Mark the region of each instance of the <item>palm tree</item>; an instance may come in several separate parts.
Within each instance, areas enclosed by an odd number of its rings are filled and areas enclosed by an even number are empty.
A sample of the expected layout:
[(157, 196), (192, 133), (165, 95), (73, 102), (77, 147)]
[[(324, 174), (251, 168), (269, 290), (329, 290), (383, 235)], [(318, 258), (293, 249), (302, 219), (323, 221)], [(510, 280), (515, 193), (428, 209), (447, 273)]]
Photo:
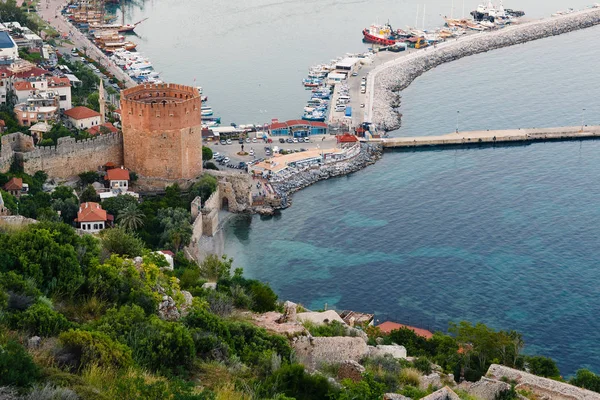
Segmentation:
[(138, 208), (136, 204), (130, 204), (120, 211), (117, 217), (117, 222), (118, 220), (120, 226), (122, 226), (125, 230), (130, 231), (135, 231), (143, 225), (143, 219), (144, 215), (142, 211)]

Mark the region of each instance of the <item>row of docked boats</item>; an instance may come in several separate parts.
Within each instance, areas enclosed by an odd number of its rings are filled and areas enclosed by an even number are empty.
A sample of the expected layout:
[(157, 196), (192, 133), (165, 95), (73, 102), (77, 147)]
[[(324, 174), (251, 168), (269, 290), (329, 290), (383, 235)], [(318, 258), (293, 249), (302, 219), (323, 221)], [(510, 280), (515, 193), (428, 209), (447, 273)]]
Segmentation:
[(149, 59), (137, 52), (122, 49), (113, 52), (110, 58), (113, 62), (121, 68), (134, 80), (139, 83), (162, 83), (158, 72), (153, 69), (153, 65)]
[(430, 45), (455, 37), (468, 33), (468, 31), (482, 31), (500, 28), (518, 22), (518, 18), (524, 15), (524, 11), (517, 11), (510, 9), (505, 9), (502, 4), (496, 5), (489, 1), (485, 4), (480, 4), (475, 10), (470, 13), (473, 18), (453, 18), (444, 17), (445, 26), (440, 28), (430, 30), (414, 28), (409, 27), (407, 30), (395, 29), (388, 23), (382, 25), (378, 24), (374, 24), (367, 28), (363, 29), (363, 41), (367, 43), (371, 43), (383, 46), (393, 46), (402, 43), (409, 47), (421, 48)]
[(203, 96), (203, 88), (200, 86), (198, 86), (197, 89), (198, 90), (202, 100), (201, 113), (202, 126), (205, 128), (216, 127), (220, 125), (221, 121), (221, 117), (214, 116), (213, 108), (205, 104), (208, 100), (207, 96)]

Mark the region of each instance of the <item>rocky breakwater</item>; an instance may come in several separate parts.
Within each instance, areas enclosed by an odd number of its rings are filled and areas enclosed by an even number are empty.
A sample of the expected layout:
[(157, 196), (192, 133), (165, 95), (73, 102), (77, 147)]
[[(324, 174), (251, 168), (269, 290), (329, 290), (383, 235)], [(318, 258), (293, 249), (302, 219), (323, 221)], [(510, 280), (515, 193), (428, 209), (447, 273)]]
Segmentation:
[(300, 171), (282, 182), (275, 182), (271, 184), (276, 193), (281, 200), (281, 204), (280, 208), (286, 208), (291, 206), (291, 194), (315, 183), (319, 181), (328, 179), (334, 177), (348, 174), (364, 168), (369, 165), (374, 164), (382, 155), (382, 146), (379, 144), (370, 144), (362, 143), (360, 151), (357, 155), (350, 159), (345, 160), (330, 164), (323, 165), (318, 168)]
[(397, 109), (399, 105), (399, 92), (409, 86), (417, 77), (441, 64), (472, 55), (504, 47), (510, 46), (590, 27), (600, 24), (600, 8), (592, 8), (567, 15), (520, 24), (492, 32), (473, 34), (456, 40), (452, 40), (411, 54), (402, 54), (398, 58), (388, 62), (375, 69), (369, 76), (370, 97), (369, 102), (369, 119), (379, 128), (388, 131), (400, 128), (401, 116)]

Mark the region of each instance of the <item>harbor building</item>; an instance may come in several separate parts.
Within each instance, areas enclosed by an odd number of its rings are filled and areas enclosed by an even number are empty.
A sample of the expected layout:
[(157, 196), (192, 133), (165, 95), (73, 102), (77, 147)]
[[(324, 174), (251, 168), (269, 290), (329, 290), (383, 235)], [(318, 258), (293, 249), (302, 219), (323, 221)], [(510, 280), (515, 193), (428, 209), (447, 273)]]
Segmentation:
[(202, 139), (201, 98), (197, 88), (183, 85), (162, 83), (160, 84), (146, 84), (123, 90), (121, 98), (121, 108), (124, 160), (125, 167), (137, 173), (142, 181), (151, 186), (167, 185), (175, 181), (195, 179), (202, 173)]
[(297, 120), (290, 120), (285, 122), (273, 121), (269, 127), (269, 132), (271, 136), (282, 136), (305, 137), (313, 135), (323, 135), (328, 133), (328, 126), (326, 123), (317, 121)]

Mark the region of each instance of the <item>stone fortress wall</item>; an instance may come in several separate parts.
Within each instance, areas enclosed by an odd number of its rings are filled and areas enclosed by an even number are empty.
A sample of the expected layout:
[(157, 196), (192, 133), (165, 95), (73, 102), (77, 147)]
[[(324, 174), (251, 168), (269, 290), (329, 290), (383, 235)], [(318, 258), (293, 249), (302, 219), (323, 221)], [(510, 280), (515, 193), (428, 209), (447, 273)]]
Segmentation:
[(86, 171), (94, 171), (108, 162), (112, 162), (116, 165), (123, 165), (123, 146), (121, 134), (113, 133), (102, 135), (95, 138), (77, 141), (71, 137), (59, 138), (56, 146), (35, 147), (31, 136), (20, 133), (13, 133), (2, 137), (2, 149), (0, 155), (0, 171), (7, 171), (15, 158), (23, 163), (25, 172), (32, 175), (39, 170), (45, 171), (50, 177), (59, 178), (68, 178)]
[(145, 84), (122, 91), (121, 108), (124, 155), (124, 163), (127, 168), (137, 172), (142, 179), (190, 180), (199, 176), (202, 172), (201, 100), (198, 90), (193, 87), (175, 84)]

